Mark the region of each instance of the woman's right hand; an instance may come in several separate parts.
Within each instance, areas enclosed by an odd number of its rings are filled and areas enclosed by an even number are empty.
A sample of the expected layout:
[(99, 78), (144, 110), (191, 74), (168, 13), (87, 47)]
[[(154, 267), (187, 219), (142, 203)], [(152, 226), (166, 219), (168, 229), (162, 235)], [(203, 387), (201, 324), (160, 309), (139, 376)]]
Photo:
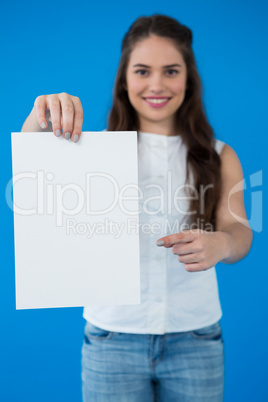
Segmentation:
[(61, 94), (42, 95), (37, 97), (34, 103), (34, 108), (38, 122), (42, 129), (47, 128), (47, 119), (51, 121), (54, 135), (58, 137), (63, 135), (66, 140), (70, 139), (74, 142), (77, 142), (80, 138), (82, 132), (83, 116), (83, 111), (81, 102), (79, 98), (65, 93), (59, 93)]

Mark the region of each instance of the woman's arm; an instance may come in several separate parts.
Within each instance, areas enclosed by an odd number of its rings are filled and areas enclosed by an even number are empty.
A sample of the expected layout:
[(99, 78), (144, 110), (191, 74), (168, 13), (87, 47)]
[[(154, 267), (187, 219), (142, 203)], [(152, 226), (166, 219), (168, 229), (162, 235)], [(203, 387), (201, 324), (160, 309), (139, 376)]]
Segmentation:
[(233, 149), (229, 145), (225, 144), (220, 155), (222, 164), (221, 170), (222, 174), (223, 186), (221, 196), (216, 213), (216, 230), (221, 236), (225, 237), (225, 251), (226, 257), (220, 261), (227, 264), (235, 263), (245, 257), (248, 253), (251, 247), (253, 236), (253, 234), (248, 222), (244, 204), (243, 184), (244, 180), (241, 164), (237, 155)]
[(222, 163), (221, 169), (223, 186), (219, 202), (216, 213), (216, 231), (212, 232), (205, 231), (201, 229), (183, 230), (182, 232), (163, 237), (158, 240), (156, 244), (168, 248), (172, 248), (173, 254), (177, 255), (180, 262), (184, 264), (186, 270), (192, 272), (207, 270), (219, 262), (229, 264), (237, 262), (246, 256), (250, 249), (252, 242), (253, 235), (248, 222), (244, 205), (243, 192), (243, 174), (241, 164), (234, 150), (229, 146), (226, 143), (220, 155)]

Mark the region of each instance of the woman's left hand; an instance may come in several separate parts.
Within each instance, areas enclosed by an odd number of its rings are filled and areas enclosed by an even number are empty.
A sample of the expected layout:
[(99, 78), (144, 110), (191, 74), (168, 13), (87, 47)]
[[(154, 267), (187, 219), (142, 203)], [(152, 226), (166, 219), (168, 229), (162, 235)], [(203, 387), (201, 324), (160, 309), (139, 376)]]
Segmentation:
[(205, 231), (201, 229), (195, 229), (193, 230), (187, 230), (174, 234), (160, 238), (157, 242), (157, 245), (168, 248), (172, 247), (173, 254), (178, 255), (178, 260), (185, 264), (185, 269), (188, 271), (193, 272), (206, 270), (214, 266), (220, 261), (228, 257), (230, 246), (230, 237), (228, 233), (219, 231), (211, 232)]

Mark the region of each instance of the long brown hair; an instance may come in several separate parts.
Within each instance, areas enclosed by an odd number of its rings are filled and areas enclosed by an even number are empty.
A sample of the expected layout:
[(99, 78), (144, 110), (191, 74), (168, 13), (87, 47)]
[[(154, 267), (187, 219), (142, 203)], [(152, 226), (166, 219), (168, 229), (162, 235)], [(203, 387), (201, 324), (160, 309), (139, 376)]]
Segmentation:
[[(131, 53), (137, 43), (147, 38), (152, 34), (171, 39), (183, 56), (187, 69), (187, 86), (184, 101), (177, 111), (175, 121), (176, 133), (180, 133), (182, 140), (187, 148), (187, 163), (185, 184), (190, 184), (190, 170), (194, 176), (191, 183), (196, 191), (191, 192), (191, 186), (186, 186), (186, 192), (191, 198), (188, 212), (192, 211), (188, 218), (188, 225), (208, 230), (216, 230), (216, 209), (220, 196), (222, 183), (220, 171), (221, 163), (220, 158), (214, 147), (214, 132), (207, 119), (202, 100), (202, 86), (200, 77), (198, 73), (192, 47), (192, 32), (189, 28), (168, 16), (155, 14), (149, 17), (142, 16), (132, 24), (123, 39), (121, 57), (115, 81), (113, 96), (113, 105), (109, 115), (107, 127), (109, 131), (139, 131), (139, 123), (137, 114), (130, 102), (125, 88), (126, 78), (126, 72)], [(204, 207), (201, 208), (200, 201), (201, 196)]]

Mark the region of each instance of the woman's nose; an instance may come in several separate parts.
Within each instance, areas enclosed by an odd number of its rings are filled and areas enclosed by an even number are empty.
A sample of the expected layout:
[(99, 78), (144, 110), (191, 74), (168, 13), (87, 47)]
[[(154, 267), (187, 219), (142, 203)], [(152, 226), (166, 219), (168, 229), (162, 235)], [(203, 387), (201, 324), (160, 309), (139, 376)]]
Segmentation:
[(150, 90), (157, 92), (160, 92), (164, 90), (164, 84), (162, 75), (158, 74), (152, 74), (150, 78), (149, 84)]

